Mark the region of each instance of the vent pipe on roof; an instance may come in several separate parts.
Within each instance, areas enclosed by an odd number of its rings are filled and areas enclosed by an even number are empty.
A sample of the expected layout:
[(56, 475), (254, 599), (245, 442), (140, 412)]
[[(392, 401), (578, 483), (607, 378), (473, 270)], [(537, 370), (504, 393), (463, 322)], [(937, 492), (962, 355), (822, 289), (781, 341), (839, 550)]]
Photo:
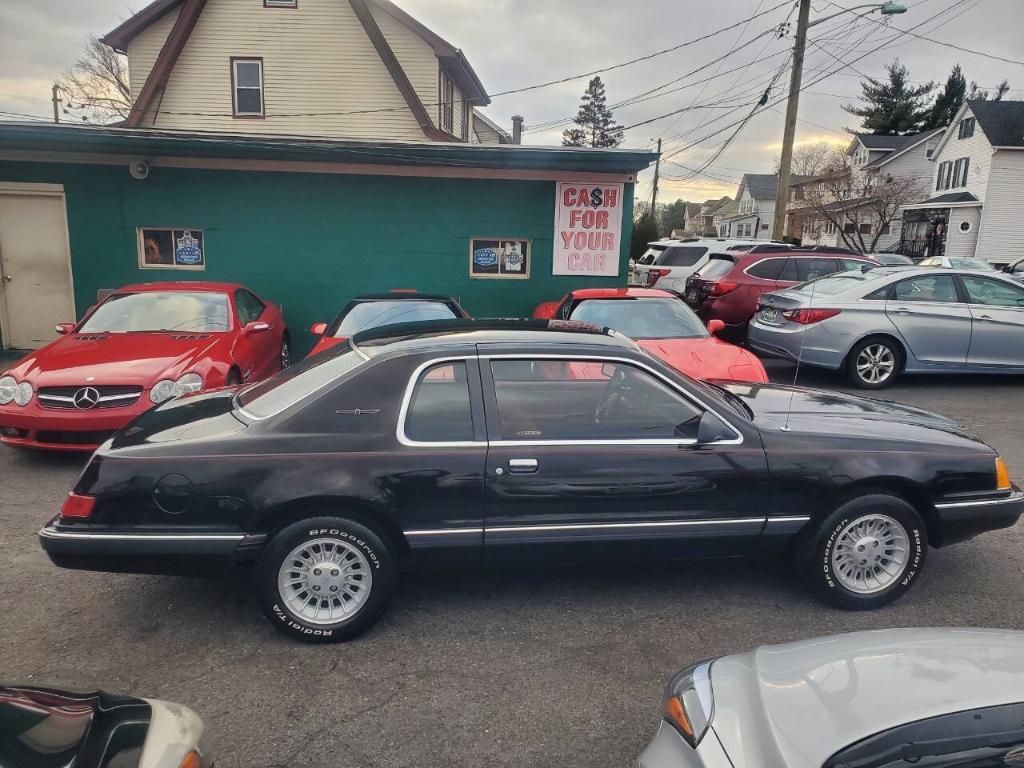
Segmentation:
[(524, 118), (519, 115), (514, 115), (512, 118), (513, 127), (512, 136), (512, 143), (518, 145), (522, 143), (522, 134)]

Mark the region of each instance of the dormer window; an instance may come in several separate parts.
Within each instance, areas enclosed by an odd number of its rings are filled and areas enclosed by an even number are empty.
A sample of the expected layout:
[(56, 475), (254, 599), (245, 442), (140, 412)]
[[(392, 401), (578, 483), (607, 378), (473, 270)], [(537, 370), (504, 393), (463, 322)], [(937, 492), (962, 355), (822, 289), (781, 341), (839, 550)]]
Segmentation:
[(958, 128), (958, 139), (966, 139), (973, 136), (976, 122), (974, 116), (969, 118), (966, 118), (960, 121)]
[(453, 133), (454, 123), (454, 84), (447, 72), (441, 69), (439, 84), (439, 128), (449, 134)]

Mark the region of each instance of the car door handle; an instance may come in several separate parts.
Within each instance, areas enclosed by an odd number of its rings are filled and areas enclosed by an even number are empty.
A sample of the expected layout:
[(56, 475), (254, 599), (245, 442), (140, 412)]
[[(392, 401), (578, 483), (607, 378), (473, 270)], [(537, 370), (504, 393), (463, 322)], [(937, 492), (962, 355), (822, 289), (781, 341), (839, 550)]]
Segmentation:
[(510, 459), (508, 463), (510, 473), (533, 473), (537, 471), (539, 465), (537, 459), (528, 458), (526, 459)]
[(994, 320), (995, 319), (990, 316), (986, 315), (981, 315), (974, 318), (977, 320), (982, 321), (993, 322)]
[(903, 307), (897, 307), (895, 310), (896, 313), (901, 314), (910, 314), (911, 310), (909, 308)]

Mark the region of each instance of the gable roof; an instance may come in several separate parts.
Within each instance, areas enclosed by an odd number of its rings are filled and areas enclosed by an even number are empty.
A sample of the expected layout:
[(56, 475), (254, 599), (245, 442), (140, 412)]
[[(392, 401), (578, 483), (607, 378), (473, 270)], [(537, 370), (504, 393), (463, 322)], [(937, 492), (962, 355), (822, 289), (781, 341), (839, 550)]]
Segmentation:
[(1004, 101), (970, 100), (967, 103), (989, 141), (995, 147), (1024, 147), (1024, 101)]
[(732, 200), (722, 205), (713, 212), (714, 216), (729, 217), (737, 213), (739, 209), (739, 200)]
[(893, 160), (898, 157), (902, 156), (915, 147), (929, 140), (934, 137), (942, 135), (946, 129), (944, 126), (933, 130), (900, 137), (890, 137), (902, 139), (901, 145), (894, 150), (889, 152), (869, 163), (867, 167), (879, 167)]
[[(775, 200), (777, 196), (779, 179), (777, 174), (744, 174), (741, 180), (737, 198), (742, 194), (742, 190), (746, 188), (755, 200)], [(790, 178), (790, 185), (803, 181), (805, 177), (793, 173)]]
[(701, 204), (688, 202), (686, 205), (686, 210), (685, 217), (687, 222), (696, 217), (700, 214)]

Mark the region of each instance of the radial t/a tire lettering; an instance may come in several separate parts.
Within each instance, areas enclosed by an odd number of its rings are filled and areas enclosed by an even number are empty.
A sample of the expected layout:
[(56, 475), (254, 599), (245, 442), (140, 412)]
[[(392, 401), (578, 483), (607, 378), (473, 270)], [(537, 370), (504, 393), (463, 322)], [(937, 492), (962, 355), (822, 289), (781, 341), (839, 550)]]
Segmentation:
[(397, 573), (394, 558), (389, 548), (375, 532), (360, 523), (340, 517), (315, 517), (293, 523), (274, 535), (260, 559), (255, 574), (258, 599), (265, 614), (278, 629), (294, 639), (312, 643), (334, 643), (354, 638), (371, 627), (381, 617), (392, 597), (397, 581)]

